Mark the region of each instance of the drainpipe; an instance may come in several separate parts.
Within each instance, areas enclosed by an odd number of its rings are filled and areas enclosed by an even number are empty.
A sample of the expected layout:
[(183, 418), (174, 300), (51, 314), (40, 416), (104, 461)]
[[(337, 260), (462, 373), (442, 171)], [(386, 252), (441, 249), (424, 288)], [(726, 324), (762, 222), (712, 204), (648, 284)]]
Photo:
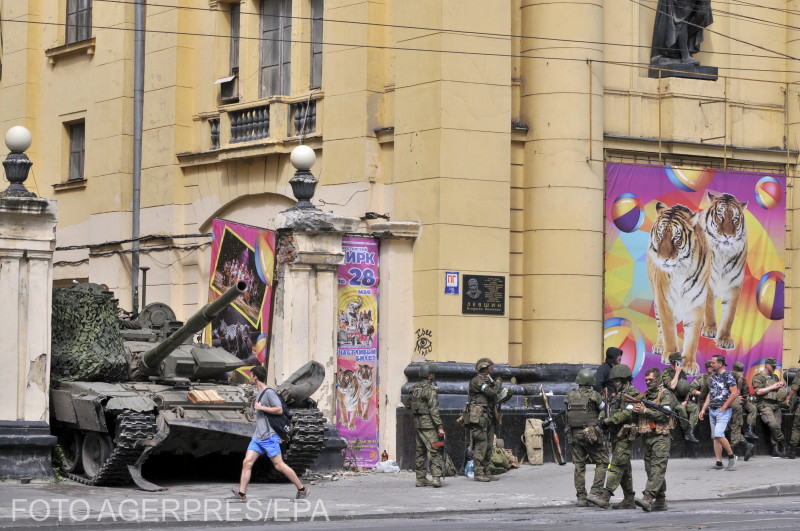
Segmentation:
[(134, 314), (138, 313), (139, 242), (140, 230), (140, 200), (141, 178), (142, 142), (143, 114), (144, 55), (145, 33), (145, 14), (146, 0), (135, 0), (134, 53), (134, 102), (133, 125), (133, 156), (132, 189), (132, 221), (131, 238), (134, 240), (132, 244), (131, 275), (132, 309)]

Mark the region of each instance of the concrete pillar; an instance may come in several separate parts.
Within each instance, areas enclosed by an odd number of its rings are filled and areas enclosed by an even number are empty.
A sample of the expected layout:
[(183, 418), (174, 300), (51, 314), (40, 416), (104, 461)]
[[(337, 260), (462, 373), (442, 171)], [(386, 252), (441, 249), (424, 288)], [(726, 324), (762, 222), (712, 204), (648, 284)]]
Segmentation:
[(50, 454), (57, 439), (49, 434), (49, 392), (51, 327), (52, 259), (55, 243), (55, 227), (57, 219), (57, 205), (55, 201), (39, 198), (0, 197), (0, 290), (4, 301), (0, 306), (0, 362), (3, 368), (0, 372), (0, 478), (43, 477), (52, 476)]
[(379, 405), (379, 443), (381, 451), (385, 449), (393, 459), (398, 456), (396, 435), (397, 429), (397, 408), (400, 404), (401, 388), (405, 382), (403, 371), (411, 361), (414, 347), (413, 324), (414, 307), (413, 290), (413, 247), (420, 230), (420, 224), (413, 222), (386, 222), (370, 224), (370, 230), (380, 238), (380, 290), (378, 379)]
[[(523, 344), (522, 363), (581, 363), (601, 361), (602, 333), (604, 173), (603, 160), (603, 65), (597, 61), (603, 59), (603, 2), (583, 0), (567, 3), (555, 3), (548, 0), (522, 0), (522, 35), (535, 35), (537, 39), (522, 39), (522, 56), (550, 57), (554, 59), (522, 59), (523, 89), (521, 109), (523, 120), (532, 126), (525, 146), (524, 185)], [(580, 46), (565, 47), (557, 41), (547, 41), (547, 37), (583, 41)]]

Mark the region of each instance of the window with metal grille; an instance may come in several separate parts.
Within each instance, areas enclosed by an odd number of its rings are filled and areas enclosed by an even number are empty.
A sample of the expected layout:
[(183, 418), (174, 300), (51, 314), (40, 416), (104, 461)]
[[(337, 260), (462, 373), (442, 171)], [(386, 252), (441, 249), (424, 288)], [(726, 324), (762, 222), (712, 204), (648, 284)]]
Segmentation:
[(323, 34), (323, 22), (324, 0), (312, 0), (311, 9), (311, 68), (310, 89), (317, 89), (321, 88), (322, 74), (322, 56)]
[(69, 171), (68, 180), (84, 180), (85, 141), (85, 122), (80, 122), (68, 125), (69, 131), (70, 150), (69, 163)]
[(259, 96), (263, 98), (274, 95), (290, 95), (291, 35), (292, 17), (291, 0), (261, 0), (261, 47)]
[(92, 0), (67, 0), (66, 23), (66, 44), (78, 42), (91, 38), (92, 34)]

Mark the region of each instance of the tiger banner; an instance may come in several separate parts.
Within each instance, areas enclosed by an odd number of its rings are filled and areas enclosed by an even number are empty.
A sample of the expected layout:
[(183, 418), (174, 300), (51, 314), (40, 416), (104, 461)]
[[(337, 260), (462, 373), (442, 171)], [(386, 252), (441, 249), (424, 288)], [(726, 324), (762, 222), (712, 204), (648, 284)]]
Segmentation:
[(681, 352), (683, 369), (690, 378), (705, 371), (705, 362), (717, 354), (725, 356), (728, 370), (732, 370), (734, 362), (742, 361), (748, 381), (763, 368), (766, 357), (781, 360), (784, 308), (784, 245), (786, 210), (786, 179), (784, 175), (723, 170), (616, 164), (606, 165), (604, 321), (604, 348), (617, 347), (624, 351), (622, 361), (631, 367), (636, 387), (645, 390), (644, 377), (647, 368), (666, 369), (670, 353)]
[(209, 288), (209, 302), (213, 301), (229, 287), (241, 281), (247, 285), (245, 292), (211, 321), (205, 332), (206, 343), (222, 348), (243, 360), (246, 365), (233, 373), (232, 380), (243, 382), (249, 378), (249, 368), (256, 364), (263, 364), (267, 361), (269, 342), (269, 331), (275, 258), (275, 232), (269, 230), (236, 223), (216, 218), (212, 223), (212, 243)]
[(377, 391), (379, 271), (379, 241), (373, 238), (345, 237), (342, 242), (345, 262), (338, 267), (338, 294), (337, 327), (336, 423), (338, 432), (347, 442), (345, 467), (374, 468), (379, 460), (378, 443), (378, 395)]

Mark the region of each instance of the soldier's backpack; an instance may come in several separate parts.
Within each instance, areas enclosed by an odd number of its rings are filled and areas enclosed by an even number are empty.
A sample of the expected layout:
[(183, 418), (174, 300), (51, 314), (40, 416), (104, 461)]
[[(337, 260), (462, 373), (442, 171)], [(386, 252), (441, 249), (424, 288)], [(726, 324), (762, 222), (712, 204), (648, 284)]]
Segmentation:
[(543, 465), (543, 429), (541, 419), (529, 418), (526, 421), (522, 440), (526, 448), (527, 458), (530, 465)]

